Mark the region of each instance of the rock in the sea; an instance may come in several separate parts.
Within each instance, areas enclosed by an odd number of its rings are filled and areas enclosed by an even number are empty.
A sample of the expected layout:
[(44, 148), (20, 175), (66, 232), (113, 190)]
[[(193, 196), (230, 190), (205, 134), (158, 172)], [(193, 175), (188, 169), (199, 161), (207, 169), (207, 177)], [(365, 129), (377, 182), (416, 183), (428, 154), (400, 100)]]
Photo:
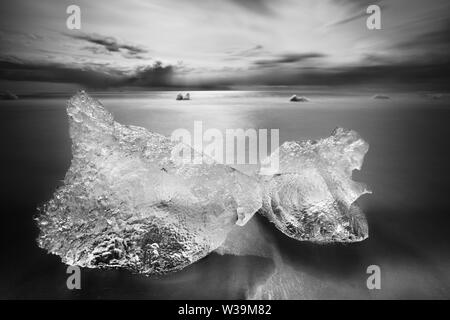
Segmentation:
[(390, 99), (390, 97), (386, 95), (380, 94), (376, 94), (378, 95), (375, 95), (371, 98), (375, 99), (386, 100)]
[(298, 97), (297, 95), (293, 95), (293, 97), (292, 95), (289, 101), (294, 102), (308, 102), (309, 100), (309, 99), (303, 96)]
[[(317, 141), (287, 142), (279, 148), (279, 172), (260, 171), (260, 175), (248, 176), (228, 166), (216, 163), (210, 158), (166, 137), (139, 127), (122, 125), (114, 121), (112, 115), (97, 101), (82, 91), (69, 100), (67, 108), (73, 159), (64, 179), (64, 184), (56, 190), (52, 198), (40, 208), (40, 213), (36, 218), (40, 231), (37, 241), (40, 247), (61, 257), (65, 264), (94, 268), (124, 268), (147, 275), (159, 275), (179, 270), (223, 246), (228, 249), (221, 252), (239, 251), (239, 231), (257, 211), (272, 221), (279, 230), (295, 239), (319, 242), (350, 242), (364, 240), (368, 234), (367, 222), (355, 202), (358, 197), (368, 191), (364, 185), (350, 180), (353, 169), (360, 169), (368, 146), (354, 131), (337, 128), (331, 137)], [(180, 146), (191, 151), (193, 156), (201, 159), (200, 164), (179, 156)], [(247, 252), (254, 250), (247, 246)]]
[(179, 144), (166, 137), (139, 127), (122, 125), (114, 121), (112, 115), (98, 102), (81, 91), (68, 102), (67, 111), (69, 119), (73, 159), (62, 186), (54, 193), (53, 198), (43, 206), (37, 220), (40, 230), (38, 241), (40, 247), (60, 256), (65, 263), (85, 267), (121, 267), (148, 275), (156, 275), (178, 270), (205, 256), (220, 246), (234, 226), (245, 224), (261, 206), (261, 194), (258, 183), (253, 179), (228, 166), (213, 163), (207, 158), (200, 165), (180, 160), (172, 154)]
[(272, 171), (263, 184), (263, 206), (260, 212), (275, 224), (277, 228), (287, 235), (298, 240), (306, 240), (316, 242), (348, 242), (361, 241), (368, 237), (368, 227), (365, 217), (355, 202), (362, 194), (371, 193), (365, 185), (352, 180), (352, 171), (356, 169), (360, 170), (362, 165), (364, 156), (368, 149), (368, 144), (354, 131), (337, 128), (329, 138), (316, 141), (286, 142), (279, 149), (279, 170), (275, 175)]

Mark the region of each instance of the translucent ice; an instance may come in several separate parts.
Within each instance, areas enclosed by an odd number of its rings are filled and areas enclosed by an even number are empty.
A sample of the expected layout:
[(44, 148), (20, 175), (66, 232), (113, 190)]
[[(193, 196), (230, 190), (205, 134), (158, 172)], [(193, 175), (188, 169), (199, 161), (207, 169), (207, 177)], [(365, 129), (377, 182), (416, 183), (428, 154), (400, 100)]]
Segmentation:
[(112, 115), (86, 93), (81, 92), (70, 100), (67, 107), (72, 145), (73, 160), (64, 180), (64, 185), (57, 190), (51, 200), (40, 209), (44, 212), (37, 219), (41, 231), (38, 240), (40, 246), (60, 256), (65, 263), (88, 267), (124, 267), (145, 274), (162, 274), (180, 269), (203, 257), (220, 245), (234, 225), (244, 224), (261, 207), (261, 193), (255, 180), (229, 167), (215, 163), (196, 165), (177, 161), (172, 152), (176, 144), (165, 137), (138, 127), (122, 125), (114, 121)]
[(263, 207), (260, 211), (280, 230), (289, 236), (299, 240), (307, 240), (317, 242), (350, 242), (364, 240), (368, 235), (368, 229), (366, 219), (355, 202), (362, 194), (370, 192), (364, 184), (356, 182), (351, 179), (353, 170), (361, 168), (364, 156), (368, 149), (368, 144), (354, 131), (337, 128), (329, 138), (316, 141), (286, 142), (279, 149), (279, 172), (265, 179), (263, 194)]
[[(125, 268), (148, 275), (157, 275), (179, 270), (217, 249), (222, 253), (245, 254), (252, 251), (267, 256), (267, 246), (257, 244), (258, 240), (249, 243), (251, 238), (238, 236), (242, 228), (257, 211), (267, 217), (282, 232), (296, 239), (320, 242), (350, 242), (365, 239), (368, 234), (367, 222), (354, 201), (368, 190), (365, 186), (351, 180), (352, 171), (360, 168), (368, 146), (354, 131), (336, 129), (331, 137), (319, 141), (287, 142), (279, 148), (279, 171), (274, 174), (266, 172), (250, 177), (228, 166), (216, 163), (206, 156), (192, 153), (204, 159), (200, 165), (173, 155), (180, 145), (166, 137), (139, 127), (122, 125), (114, 121), (112, 115), (97, 101), (82, 91), (69, 100), (67, 108), (73, 157), (71, 165), (64, 179), (64, 184), (56, 190), (51, 200), (40, 208), (41, 213), (36, 219), (40, 229), (38, 244), (49, 252), (60, 256), (64, 263), (95, 268)], [(247, 226), (253, 233), (261, 231), (251, 225)], [(267, 242), (267, 237), (255, 238)], [(241, 246), (240, 242), (249, 242)]]

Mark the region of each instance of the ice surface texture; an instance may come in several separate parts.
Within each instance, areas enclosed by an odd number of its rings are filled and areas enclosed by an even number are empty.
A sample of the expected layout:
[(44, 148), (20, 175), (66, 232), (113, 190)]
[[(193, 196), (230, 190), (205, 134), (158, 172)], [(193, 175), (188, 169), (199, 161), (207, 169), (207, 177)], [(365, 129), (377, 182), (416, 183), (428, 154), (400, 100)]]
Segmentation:
[(67, 109), (69, 119), (73, 158), (62, 187), (57, 190), (51, 200), (42, 208), (43, 214), (39, 216), (38, 223), (41, 230), (38, 241), (41, 247), (61, 256), (65, 263), (89, 267), (125, 267), (144, 274), (160, 274), (180, 269), (203, 257), (216, 248), (223, 242), (228, 232), (237, 224), (243, 224), (261, 207), (261, 193), (256, 181), (234, 169), (220, 164), (207, 164), (197, 165), (176, 161), (171, 152), (177, 144), (165, 137), (138, 127), (122, 125), (114, 121), (112, 115), (86, 93), (81, 92), (69, 101)]
[(364, 156), (368, 149), (368, 144), (354, 131), (337, 128), (329, 138), (316, 141), (286, 142), (279, 149), (279, 172), (267, 179), (263, 185), (263, 207), (260, 211), (280, 230), (289, 236), (299, 240), (308, 240), (316, 242), (351, 242), (364, 240), (368, 235), (368, 229), (365, 217), (355, 202), (362, 194), (370, 192), (364, 184), (356, 182), (351, 179), (353, 169), (361, 169)]
[(355, 132), (337, 129), (332, 137), (316, 142), (287, 142), (280, 149), (280, 172), (274, 175), (250, 177), (228, 166), (212, 162), (207, 156), (201, 155), (206, 161), (199, 164), (180, 160), (172, 154), (179, 144), (166, 137), (139, 127), (122, 125), (114, 121), (112, 115), (97, 101), (81, 91), (69, 100), (67, 108), (73, 157), (71, 165), (65, 177), (63, 186), (57, 189), (52, 199), (42, 206), (36, 219), (40, 230), (38, 245), (49, 252), (60, 256), (65, 264), (96, 268), (124, 268), (148, 275), (158, 275), (179, 270), (222, 246), (226, 252), (226, 242), (258, 211), (272, 221), (279, 230), (296, 239), (323, 242), (359, 241), (367, 237), (367, 225), (364, 217), (353, 202), (367, 189), (351, 180), (352, 169), (359, 169), (368, 146)]

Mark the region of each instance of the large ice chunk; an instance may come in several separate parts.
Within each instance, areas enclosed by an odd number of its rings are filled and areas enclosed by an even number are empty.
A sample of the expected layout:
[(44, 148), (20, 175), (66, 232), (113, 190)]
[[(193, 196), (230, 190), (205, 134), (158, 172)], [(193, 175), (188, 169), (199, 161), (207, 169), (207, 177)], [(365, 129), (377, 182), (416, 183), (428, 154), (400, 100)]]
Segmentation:
[(135, 126), (124, 126), (114, 121), (112, 115), (95, 100), (82, 91), (69, 101), (67, 109), (69, 120), (73, 159), (62, 186), (55, 193), (52, 199), (41, 208), (42, 213), (37, 218), (40, 229), (38, 245), (52, 253), (60, 255), (64, 263), (86, 267), (124, 267), (147, 275), (162, 274), (180, 269), (203, 257), (220, 246), (233, 226), (245, 224), (261, 206), (261, 192), (256, 181), (230, 167), (208, 161), (196, 165), (179, 161), (172, 154), (177, 144), (166, 137)]

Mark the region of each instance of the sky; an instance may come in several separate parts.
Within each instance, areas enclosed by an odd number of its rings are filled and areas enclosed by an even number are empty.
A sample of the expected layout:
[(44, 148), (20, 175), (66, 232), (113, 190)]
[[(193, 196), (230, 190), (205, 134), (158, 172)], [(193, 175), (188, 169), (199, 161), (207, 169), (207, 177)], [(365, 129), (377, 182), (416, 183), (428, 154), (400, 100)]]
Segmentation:
[[(351, 86), (372, 85), (396, 87), (409, 86), (440, 90), (447, 89), (449, 81), (450, 4), (448, 0), (184, 0), (103, 0), (89, 1), (13, 0), (0, 2), (0, 90), (58, 91), (79, 87), (109, 90), (128, 88), (147, 90), (158, 88), (190, 87), (208, 89), (247, 86)], [(69, 30), (66, 26), (67, 15), (66, 8), (73, 3), (81, 8), (81, 30)], [(381, 9), (381, 30), (369, 30), (366, 26), (367, 6), (377, 4)]]

